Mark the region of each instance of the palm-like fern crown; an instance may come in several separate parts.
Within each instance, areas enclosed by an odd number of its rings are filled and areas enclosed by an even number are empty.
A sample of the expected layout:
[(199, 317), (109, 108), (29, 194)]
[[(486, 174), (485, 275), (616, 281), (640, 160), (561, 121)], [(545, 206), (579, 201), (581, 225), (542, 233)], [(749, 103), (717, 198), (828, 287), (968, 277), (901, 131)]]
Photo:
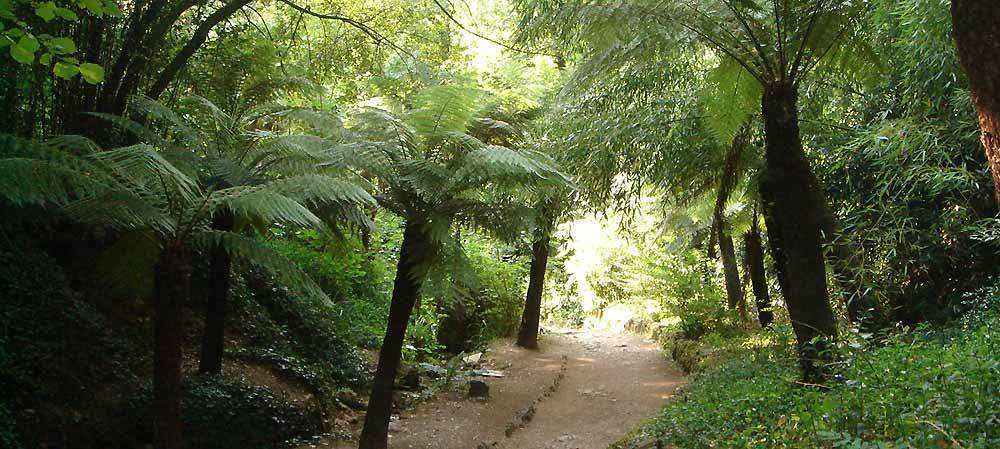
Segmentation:
[[(627, 211), (635, 209), (635, 199), (643, 186), (655, 187), (663, 200), (676, 206), (691, 203), (717, 186), (728, 146), (746, 122), (759, 113), (763, 85), (795, 85), (817, 66), (838, 77), (869, 70), (870, 52), (859, 24), (867, 6), (854, 0), (684, 0), (673, 2), (638, 0), (571, 2), (559, 0), (519, 0), (517, 4), (522, 20), (522, 39), (529, 41), (556, 41), (582, 58), (562, 93), (559, 104), (550, 118), (551, 137), (560, 147), (560, 160), (570, 173), (579, 174), (586, 200), (599, 209), (613, 204)], [(754, 151), (746, 152), (751, 167)]]
[(498, 139), (497, 135), (507, 135), (510, 124), (481, 115), (484, 93), (475, 88), (453, 84), (446, 84), (425, 89), (416, 95), (410, 110), (400, 114), (373, 108), (363, 109), (352, 117), (353, 139), (340, 147), (350, 148), (368, 160), (368, 168), (384, 187), (383, 195), (389, 208), (405, 216), (429, 215), (449, 210), (450, 202), (473, 199), (489, 188), (523, 186), (541, 187), (549, 183), (564, 183), (568, 181), (556, 168), (553, 161), (540, 152), (487, 143), (471, 132), (477, 129), (491, 131), (480, 134), (487, 140)]
[(456, 83), (433, 86), (417, 93), (406, 111), (398, 113), (371, 107), (361, 109), (351, 116), (346, 138), (332, 152), (339, 157), (330, 164), (356, 163), (377, 188), (379, 204), (408, 220), (420, 223), (437, 243), (437, 247), (461, 260), (461, 253), (450, 231), (454, 225), (475, 227), (502, 238), (517, 239), (524, 231), (531, 214), (515, 192), (569, 184), (568, 179), (556, 168), (553, 160), (538, 151), (511, 148), (496, 143), (515, 143), (527, 146), (525, 134), (513, 119), (532, 116), (526, 112), (509, 112), (502, 120), (484, 114), (501, 110), (494, 104), (486, 106), (487, 94), (475, 87)]
[[(138, 232), (151, 238), (158, 248), (180, 245), (206, 248), (220, 245), (236, 256), (277, 268), (278, 274), (291, 277), (289, 285), (299, 285), (316, 294), (322, 294), (294, 265), (278, 256), (254, 239), (234, 233), (210, 229), (210, 221), (220, 210), (231, 212), (241, 224), (268, 226), (276, 224), (323, 228), (325, 222), (310, 209), (331, 205), (345, 207), (375, 203), (373, 198), (359, 185), (345, 178), (345, 165), (319, 167), (331, 159), (331, 144), (315, 145), (316, 139), (300, 136), (289, 136), (254, 125), (269, 124), (275, 113), (229, 115), (201, 97), (185, 98), (175, 110), (148, 99), (136, 100), (136, 110), (146, 117), (146, 124), (115, 116), (101, 116), (147, 142), (102, 152), (92, 141), (76, 136), (60, 137), (40, 144), (4, 137), (0, 150), (0, 196), (13, 203), (55, 205), (83, 223), (124, 233)], [(281, 116), (290, 116), (295, 111), (285, 110)]]

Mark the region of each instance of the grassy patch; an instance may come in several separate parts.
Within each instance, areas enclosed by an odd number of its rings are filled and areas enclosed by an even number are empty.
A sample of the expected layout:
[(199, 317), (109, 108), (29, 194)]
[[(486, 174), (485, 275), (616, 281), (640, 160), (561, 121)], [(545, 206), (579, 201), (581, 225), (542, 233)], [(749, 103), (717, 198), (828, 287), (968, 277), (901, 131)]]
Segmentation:
[(654, 438), (670, 447), (685, 449), (751, 448), (854, 448), (858, 449), (937, 448), (987, 449), (1000, 447), (1000, 335), (996, 328), (996, 315), (943, 329), (921, 328), (898, 334), (876, 348), (854, 343), (844, 345), (837, 373), (826, 392), (797, 384), (798, 374), (792, 352), (783, 336), (768, 333), (729, 339), (719, 347), (742, 346), (742, 350), (697, 376), (654, 418), (620, 447), (629, 448)]

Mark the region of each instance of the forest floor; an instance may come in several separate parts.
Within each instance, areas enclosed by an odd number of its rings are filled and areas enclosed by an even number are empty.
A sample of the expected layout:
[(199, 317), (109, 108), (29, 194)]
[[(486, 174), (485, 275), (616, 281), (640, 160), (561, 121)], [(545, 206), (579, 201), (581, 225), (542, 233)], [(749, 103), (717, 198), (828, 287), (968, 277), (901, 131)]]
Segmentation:
[[(555, 332), (543, 335), (541, 351), (529, 351), (518, 348), (509, 342), (497, 342), (488, 352), (485, 367), (503, 372), (504, 378), (485, 378), (490, 388), (490, 398), (486, 400), (467, 399), (460, 390), (442, 393), (432, 400), (405, 412), (390, 425), (390, 449), (463, 449), (488, 448), (513, 449), (604, 449), (663, 407), (683, 379), (679, 371), (670, 364), (655, 343), (640, 336), (597, 330)], [(327, 449), (344, 449), (357, 447), (351, 442), (339, 441), (315, 446)]]

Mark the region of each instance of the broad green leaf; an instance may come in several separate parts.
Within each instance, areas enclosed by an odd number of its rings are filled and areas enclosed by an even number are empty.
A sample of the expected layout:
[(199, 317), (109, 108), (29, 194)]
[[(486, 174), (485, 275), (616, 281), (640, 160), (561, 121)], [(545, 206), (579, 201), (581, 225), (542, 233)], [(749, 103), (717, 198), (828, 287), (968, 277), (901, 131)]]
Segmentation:
[(104, 69), (99, 65), (91, 63), (84, 63), (79, 66), (79, 71), (85, 81), (91, 84), (97, 84), (104, 80)]
[(53, 68), (54, 74), (59, 77), (65, 79), (70, 79), (78, 73), (78, 69), (75, 65), (69, 64), (62, 62), (57, 62)]
[(78, 15), (73, 11), (69, 9), (60, 7), (56, 7), (54, 11), (56, 15), (66, 20), (74, 22), (78, 21), (79, 19)]
[(25, 35), (21, 37), (16, 45), (23, 47), (27, 51), (33, 53), (37, 51), (40, 47), (38, 40), (32, 35), (25, 34)]
[(10, 53), (13, 59), (18, 62), (22, 64), (31, 64), (34, 60), (34, 54), (17, 45), (15, 45), (10, 47)]
[(123, 13), (120, 8), (116, 2), (112, 0), (107, 0), (104, 5), (104, 12), (109, 15), (115, 17), (122, 17)]
[(39, 57), (39, 63), (42, 65), (46, 65), (46, 66), (50, 64), (52, 59), (52, 53), (46, 52)]
[(79, 5), (85, 8), (95, 15), (99, 16), (103, 15), (104, 11), (103, 6), (101, 0), (80, 0)]
[(54, 3), (50, 1), (51, 2), (45, 2), (36, 7), (35, 14), (43, 19), (44, 21), (48, 22), (56, 17), (55, 11), (56, 7)]
[(75, 44), (72, 39), (64, 37), (60, 37), (58, 38), (54, 38), (48, 41), (48, 47), (53, 54), (60, 55), (71, 54), (77, 51)]
[(22, 64), (30, 64), (34, 62), (35, 54), (39, 47), (37, 39), (30, 35), (24, 35), (17, 43), (11, 46), (10, 53), (14, 60)]

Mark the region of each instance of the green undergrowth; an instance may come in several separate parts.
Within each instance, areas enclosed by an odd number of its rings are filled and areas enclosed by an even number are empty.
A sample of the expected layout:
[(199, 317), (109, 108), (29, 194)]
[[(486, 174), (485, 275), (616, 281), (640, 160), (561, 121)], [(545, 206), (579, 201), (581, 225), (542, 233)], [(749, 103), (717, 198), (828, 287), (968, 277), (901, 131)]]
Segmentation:
[(942, 328), (920, 327), (895, 333), (879, 344), (869, 346), (863, 338), (842, 345), (839, 364), (824, 389), (800, 385), (788, 328), (733, 337), (714, 342), (715, 349), (701, 355), (698, 369), (705, 369), (681, 389), (661, 413), (618, 445), (622, 448), (633, 448), (655, 439), (665, 446), (682, 449), (765, 448), (938, 449), (942, 448), (987, 449), (1000, 447), (1000, 335), (997, 328), (998, 314), (988, 313)]
[[(324, 428), (321, 415), (313, 406), (306, 404), (293, 404), (271, 392), (268, 388), (251, 383), (248, 379), (214, 376), (201, 376), (187, 379), (184, 384), (183, 417), (189, 448), (196, 449), (286, 448), (293, 447), (296, 441), (322, 432)], [(152, 418), (150, 414), (151, 389), (147, 388), (134, 398), (127, 409), (130, 423), (128, 428), (138, 435), (152, 435)], [(130, 443), (138, 446), (146, 442), (139, 440)], [(122, 441), (119, 447), (127, 447)]]

